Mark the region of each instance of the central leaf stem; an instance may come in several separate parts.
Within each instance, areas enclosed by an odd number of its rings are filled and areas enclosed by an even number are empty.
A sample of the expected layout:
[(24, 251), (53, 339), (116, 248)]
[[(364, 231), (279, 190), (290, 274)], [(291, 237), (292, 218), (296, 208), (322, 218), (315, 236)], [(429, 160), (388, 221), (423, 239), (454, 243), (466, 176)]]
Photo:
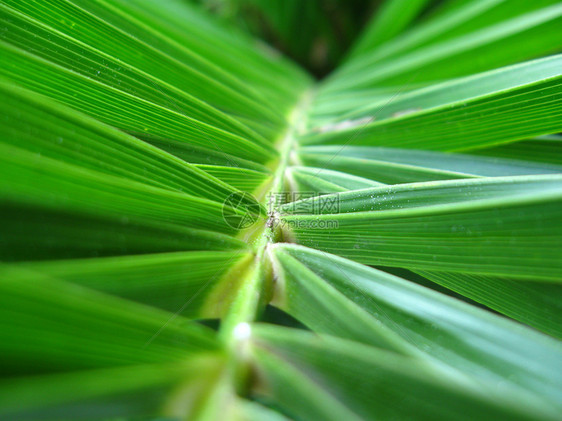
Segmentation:
[(271, 264), (266, 256), (266, 248), (269, 243), (275, 242), (275, 233), (276, 227), (273, 220), (273, 208), (275, 204), (270, 201), (277, 199), (278, 195), (285, 192), (285, 172), (291, 161), (291, 155), (297, 144), (297, 137), (304, 130), (307, 112), (313, 93), (309, 90), (304, 93), (288, 119), (288, 127), (276, 146), (280, 157), (269, 167), (273, 169), (273, 178), (255, 196), (269, 212), (268, 219), (262, 222), (258, 228), (248, 233), (243, 234), (243, 238), (253, 246), (255, 258), (246, 272), (235, 297), (228, 311), (221, 324), (221, 336), (229, 343), (236, 342), (235, 328), (241, 323), (248, 323), (254, 321), (261, 311), (270, 300), (272, 288)]
[(285, 185), (285, 175), (287, 167), (291, 164), (291, 156), (297, 144), (297, 137), (303, 130), (305, 126), (305, 120), (312, 94), (307, 90), (289, 116), (287, 129), (276, 146), (280, 157), (270, 165), (273, 173), (272, 179), (257, 192), (256, 196), (259, 201), (268, 211), (268, 219), (261, 222), (257, 229), (245, 233), (241, 233), (240, 238), (244, 239), (254, 249), (254, 259), (247, 266), (240, 277), (234, 298), (221, 321), (219, 335), (225, 343), (229, 352), (229, 359), (226, 377), (230, 379), (230, 385), (237, 394), (243, 396), (247, 394), (251, 379), (248, 346), (251, 333), (250, 323), (256, 320), (264, 308), (271, 300), (273, 288), (272, 262), (267, 255), (267, 246), (276, 241), (275, 232), (277, 228), (272, 219), (274, 213), (273, 208), (275, 204), (270, 201), (275, 200), (277, 194), (284, 193)]

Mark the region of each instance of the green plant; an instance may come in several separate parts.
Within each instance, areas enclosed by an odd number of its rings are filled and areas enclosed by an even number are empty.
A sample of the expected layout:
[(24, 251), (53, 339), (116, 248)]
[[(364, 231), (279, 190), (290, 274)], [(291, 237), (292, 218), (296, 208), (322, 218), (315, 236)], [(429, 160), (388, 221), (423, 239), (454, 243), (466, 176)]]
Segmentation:
[[(0, 350), (3, 378), (0, 387), (0, 413), (3, 419), (152, 419), (345, 420), (368, 419), (558, 419), (562, 404), (561, 291), (562, 269), (562, 119), (562, 55), (553, 55), (562, 48), (562, 4), (551, 0), (451, 0), (442, 2), (387, 0), (336, 70), (320, 82), (262, 43), (180, 0), (2, 0), (0, 7), (1, 202)], [(280, 36), (298, 28), (298, 13), (279, 20)], [(298, 36), (285, 47), (301, 52)], [(271, 3), (254, 1), (271, 17)]]

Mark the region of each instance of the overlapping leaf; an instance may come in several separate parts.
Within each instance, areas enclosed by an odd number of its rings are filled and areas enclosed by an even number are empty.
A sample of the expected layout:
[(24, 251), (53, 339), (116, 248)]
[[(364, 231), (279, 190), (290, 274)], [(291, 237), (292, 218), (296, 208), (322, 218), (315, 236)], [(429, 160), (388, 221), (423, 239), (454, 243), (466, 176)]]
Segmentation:
[[(343, 148), (339, 146), (316, 146), (302, 148), (299, 157), (304, 163), (318, 168), (315, 173), (317, 177), (330, 170), (335, 170), (369, 179), (378, 182), (390, 184), (466, 178), (541, 174), (554, 174), (562, 172), (562, 166), (546, 163), (539, 163), (525, 160), (523, 156), (500, 158), (493, 152), (489, 156), (443, 153), (439, 152), (377, 147), (358, 147), (350, 146)], [(349, 190), (364, 188), (367, 186), (349, 186)]]
[(259, 373), (266, 387), (265, 392), (294, 417), (307, 419), (352, 420), (371, 419), (373, 415), (388, 419), (410, 417), (421, 419), (502, 419), (556, 419), (556, 412), (527, 399), (513, 400), (498, 391), (496, 383), (476, 384), (418, 360), (403, 357), (374, 348), (343, 340), (296, 330), (266, 325), (259, 325), (252, 328), (254, 349)]
[(159, 363), (184, 360), (190, 354), (220, 352), (220, 347), (210, 330), (178, 318), (167, 312), (100, 293), (75, 285), (44, 276), (36, 272), (18, 268), (2, 267), (2, 307), (1, 351), (3, 356), (2, 365), (4, 373), (14, 375), (139, 364)]
[(250, 257), (246, 252), (236, 251), (195, 251), (189, 252), (146, 254), (139, 256), (125, 256), (101, 258), (38, 262), (27, 262), (19, 265), (35, 272), (142, 303), (174, 312), (180, 312), (183, 317), (206, 318), (218, 317), (228, 298), (228, 293), (235, 289), (233, 285), (223, 285), (219, 282), (228, 269), (238, 264), (242, 265), (247, 264)]
[(302, 139), (303, 144), (343, 144), (396, 147), (451, 151), (474, 149), (546, 134), (556, 133), (562, 129), (560, 122), (562, 118), (561, 71), (562, 57), (558, 55), (441, 84), (409, 93), (401, 97), (375, 99), (369, 106), (350, 113), (342, 123), (322, 126)]
[[(562, 390), (560, 379), (549, 367), (559, 365), (562, 359), (562, 349), (556, 341), (511, 322), (438, 293), (396, 277), (323, 252), (292, 245), (278, 245), (272, 251), (278, 270), (278, 288), (275, 303), (316, 331), (324, 332), (417, 358), (436, 360), (467, 376), (496, 384), (499, 380), (515, 388), (511, 399), (517, 399), (517, 390), (521, 389), (539, 399), (546, 399), (551, 406), (559, 405), (558, 398)], [(505, 393), (510, 395), (509, 386)]]
[(291, 235), (300, 243), (372, 265), (395, 266), (424, 270), (452, 271), (538, 280), (557, 281), (562, 274), (559, 256), (562, 251), (561, 218), (562, 179), (560, 175), (504, 177), (406, 184), (359, 190), (319, 197), (285, 205), (280, 210), (287, 214), (281, 218), (290, 229)]
[(542, 0), (538, 2), (498, 0), (473, 0), (464, 2), (446, 2), (442, 11), (404, 34), (354, 57), (342, 66), (324, 83), (315, 103), (315, 116), (340, 115), (377, 100), (381, 95), (385, 103), (390, 102), (402, 93), (428, 84), (480, 72), (548, 54), (559, 52), (562, 46), (562, 38), (556, 28), (560, 26), (562, 9), (557, 0)]

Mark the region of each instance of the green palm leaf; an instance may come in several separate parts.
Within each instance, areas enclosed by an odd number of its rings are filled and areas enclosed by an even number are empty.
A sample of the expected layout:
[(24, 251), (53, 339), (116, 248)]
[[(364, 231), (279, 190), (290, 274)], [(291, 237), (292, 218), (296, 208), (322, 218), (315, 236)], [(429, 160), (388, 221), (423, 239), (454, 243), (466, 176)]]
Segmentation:
[[(557, 420), (562, 398), (561, 294), (562, 266), (562, 162), (561, 5), (555, 0), (478, 0), (353, 2), (228, 0), (217, 6), (205, 1), (95, 0), (0, 1), (0, 209), (0, 366), (0, 418), (9, 420), (114, 419), (274, 420), (467, 419)], [(309, 66), (308, 72), (277, 51), (275, 47)], [(310, 76), (332, 70), (321, 82)]]
[[(257, 326), (255, 352), (259, 370), (272, 391), (273, 396), (283, 403), (289, 410), (308, 419), (368, 419), (374, 414), (386, 418), (416, 417), (422, 419), (509, 419), (556, 419), (556, 411), (546, 407), (527, 396), (523, 396), (505, 386), (500, 394), (494, 383), (473, 382), (419, 360), (407, 358), (353, 342), (283, 328)], [(447, 405), (434, 405), (433, 396), (439, 396), (446, 399)], [(286, 392), (294, 388), (302, 399), (294, 399), (293, 394)], [(511, 392), (518, 400), (505, 399), (505, 394)]]

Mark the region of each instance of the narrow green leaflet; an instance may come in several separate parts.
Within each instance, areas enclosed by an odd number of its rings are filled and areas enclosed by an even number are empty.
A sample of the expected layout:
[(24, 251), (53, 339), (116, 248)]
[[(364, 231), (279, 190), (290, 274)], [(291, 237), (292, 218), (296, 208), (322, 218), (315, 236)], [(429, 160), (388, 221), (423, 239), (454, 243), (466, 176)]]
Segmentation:
[[(311, 146), (300, 149), (299, 157), (305, 164), (319, 168), (316, 176), (320, 176), (330, 169), (340, 171), (383, 183), (394, 184), (414, 182), (481, 177), (489, 177), (519, 175), (547, 174), (562, 173), (562, 165), (556, 165), (545, 163), (529, 162), (522, 156), (511, 158), (497, 158), (492, 152), (489, 156), (479, 156), (464, 154), (455, 154), (430, 151), (378, 147), (338, 146)], [(358, 186), (350, 189), (367, 188)]]
[(226, 166), (232, 168), (248, 169), (264, 173), (270, 172), (266, 165), (226, 153), (220, 149), (215, 150), (185, 142), (180, 143), (171, 141), (151, 139), (148, 143), (181, 159), (186, 162), (196, 165), (205, 165)]
[(173, 397), (177, 400), (191, 396), (199, 398), (204, 395), (208, 386), (203, 379), (216, 376), (215, 371), (221, 367), (221, 361), (215, 356), (190, 356), (181, 362), (91, 370), (7, 380), (0, 382), (0, 415), (6, 419), (31, 420), (53, 420), (81, 418), (86, 414), (100, 418), (164, 416), (178, 418), (186, 416), (185, 411), (179, 410), (170, 405)]
[[(352, 60), (338, 72), (334, 73), (324, 86), (322, 100), (328, 100), (331, 93), (370, 88), (377, 86), (397, 86), (449, 79), (503, 66), (550, 53), (558, 52), (562, 44), (562, 35), (556, 30), (562, 21), (562, 6), (556, 0), (542, 1), (530, 3), (523, 0), (503, 1), (502, 10), (512, 10), (506, 14), (486, 16), (486, 9), (499, 1), (485, 1), (477, 0), (466, 6), (473, 12), (480, 13), (483, 20), (490, 19), (485, 26), (477, 27), (483, 23), (477, 21), (475, 27), (471, 27), (470, 15), (460, 10), (456, 12), (465, 22), (456, 21), (449, 16), (436, 18), (425, 27), (421, 27), (418, 33), (412, 31), (410, 36), (395, 40), (397, 45), (388, 44), (385, 49), (370, 51)], [(455, 29), (448, 35), (451, 26), (460, 27), (455, 34)], [(494, 16), (500, 19), (493, 23)], [(428, 34), (432, 41), (428, 43)]]
[(0, 193), (5, 201), (55, 209), (60, 212), (73, 212), (77, 214), (112, 214), (123, 217), (144, 219), (151, 222), (171, 224), (226, 233), (235, 231), (222, 219), (222, 213), (226, 206), (234, 214), (244, 214), (241, 210), (228, 207), (219, 202), (151, 186), (81, 168), (2, 144), (0, 148), (1, 162), (0, 176), (3, 181), (0, 185)]
[[(499, 23), (554, 4), (557, 0), (539, 0), (535, 2), (530, 2), (523, 0), (455, 0), (440, 3), (428, 17), (414, 26), (407, 32), (390, 40), (375, 50), (365, 52), (361, 57), (349, 62), (334, 71), (334, 75), (343, 74), (362, 68), (374, 59), (381, 60), (400, 57), (417, 49), (446, 42), (456, 38), (482, 30)], [(504, 54), (513, 62), (516, 55), (522, 52), (511, 49)], [(484, 47), (487, 39), (483, 36), (480, 40), (480, 48)], [(483, 60), (478, 64), (485, 66), (490, 66), (489, 60)], [(508, 38), (506, 44), (510, 44)]]
[(194, 166), (200, 169), (235, 188), (243, 191), (252, 192), (258, 189), (271, 175), (267, 170), (260, 171), (252, 169), (242, 168), (238, 167), (214, 165), (197, 164)]
[(324, 194), (380, 186), (380, 183), (365, 178), (359, 177), (343, 172), (333, 171), (320, 168), (298, 166), (289, 168), (286, 175), (294, 191), (307, 192), (317, 194), (322, 193)]
[(561, 76), (562, 55), (555, 55), (506, 67), (505, 67), (474, 75), (452, 80), (408, 93), (395, 98), (380, 109), (381, 104), (373, 104), (363, 108), (359, 108), (350, 113), (344, 115), (343, 117), (349, 119), (359, 118), (372, 115), (373, 111), (377, 109), (376, 118), (381, 119), (388, 118), (402, 114), (406, 114), (442, 106), (446, 104), (454, 104), (480, 97), (490, 96), (503, 91), (536, 83), (545, 80)]
[(315, 332), (327, 333), (341, 337), (358, 341), (406, 355), (414, 355), (418, 353), (416, 349), (408, 345), (395, 331), (373, 317), (367, 312), (337, 292), (327, 282), (290, 254), (286, 252), (285, 246), (273, 246), (271, 251), (277, 283), (274, 298), (272, 303), (297, 319)]
[(160, 363), (183, 360), (191, 354), (219, 352), (219, 345), (209, 329), (188, 322), (180, 317), (176, 317), (171, 313), (135, 303), (41, 275), (33, 271), (3, 266), (0, 285), (1, 293), (0, 319), (2, 324), (0, 346), (3, 373), (15, 375), (139, 364)]
[[(513, 398), (521, 391), (547, 401), (552, 406), (560, 405), (562, 382), (556, 371), (551, 369), (562, 364), (562, 349), (557, 341), (515, 323), (395, 276), (323, 252), (294, 245), (276, 245), (272, 250), (278, 265), (278, 288), (275, 303), (314, 330), (358, 341), (415, 357), (437, 361), (466, 376), (493, 384), (501, 382), (506, 385), (506, 395), (514, 387)], [(304, 307), (303, 302), (310, 302), (310, 306)]]
[(420, 271), (419, 274), (436, 283), (508, 316), (512, 318), (558, 338), (562, 338), (562, 289), (560, 285), (532, 282), (522, 282), (504, 278), (470, 274), (441, 272)]
[(531, 2), (524, 0), (474, 0), (458, 2), (462, 7), (452, 8), (442, 15), (436, 14), (406, 33), (349, 61), (332, 73), (323, 83), (316, 98), (313, 112), (314, 118), (325, 117), (336, 118), (358, 109), (366, 107), (381, 99), (386, 104), (391, 103), (405, 93), (429, 85), (551, 54), (559, 53), (562, 47), (562, 37), (556, 28), (560, 26), (562, 10), (557, 0), (542, 0)]
[(254, 325), (252, 329), (251, 342), (256, 361), (258, 374), (264, 385), (264, 394), (271, 397), (296, 418), (333, 420), (392, 419), (408, 418), (449, 420), (454, 419), (470, 420), (477, 419), (556, 419), (556, 412), (551, 408), (542, 406), (531, 398), (520, 396), (516, 391), (510, 396), (506, 394), (509, 388), (498, 388), (497, 383), (475, 383), (454, 375), (426, 362), (405, 357), (353, 342), (294, 329), (283, 328), (270, 325)]
[[(4, 25), (8, 28), (8, 32), (4, 34), (3, 39), (11, 44), (22, 48), (61, 66), (85, 75), (129, 94), (149, 100), (166, 108), (176, 108), (204, 122), (241, 135), (252, 136), (252, 132), (235, 120), (216, 109), (167, 83), (147, 74), (141, 70), (95, 48), (60, 32), (63, 25), (59, 22), (59, 29), (51, 27), (4, 5), (0, 9), (0, 14)], [(117, 39), (113, 40), (109, 39), (109, 42), (118, 43)], [(142, 62), (147, 70), (149, 63)], [(53, 51), (61, 51), (54, 55)]]
[(224, 198), (236, 191), (203, 171), (157, 148), (103, 124), (85, 115), (60, 105), (55, 102), (30, 91), (16, 87), (4, 81), (0, 81), (0, 109), (2, 113), (3, 132), (1, 136), (2, 142), (65, 163), (72, 164), (98, 172), (126, 178), (130, 180), (161, 188), (182, 192), (222, 202)]
[(562, 75), (561, 70), (562, 56), (558, 55), (454, 81), (447, 82), (409, 94), (395, 102), (384, 99), (353, 115), (361, 118), (353, 118), (338, 124), (321, 127), (302, 138), (302, 144), (347, 144), (422, 149), (452, 151), (480, 148), (496, 144), (559, 132), (562, 128)]
[[(230, 78), (235, 77), (246, 85), (251, 87), (252, 95), (272, 106), (270, 112), (282, 114), (289, 111), (294, 105), (295, 100), (311, 81), (310, 76), (298, 66), (266, 44), (261, 43), (230, 26), (216, 24), (217, 20), (196, 8), (187, 6), (183, 0), (171, 0), (163, 4), (157, 4), (149, 0), (140, 0), (133, 2), (126, 0), (111, 0), (111, 5), (127, 19), (134, 15), (136, 22), (140, 22), (144, 27), (160, 37), (164, 34), (168, 38), (159, 45), (169, 48), (168, 41), (174, 42), (176, 47), (184, 48), (188, 45), (190, 50), (202, 57), (217, 70), (222, 70)], [(271, 120), (259, 122), (267, 127), (272, 124)], [(237, 115), (245, 113), (244, 109), (238, 109)], [(277, 83), (271, 84), (272, 77)], [(157, 33), (152, 28), (158, 28)], [(87, 0), (81, 3), (88, 4)]]
[(0, 243), (0, 256), (3, 261), (22, 261), (95, 257), (196, 250), (248, 250), (248, 245), (229, 236), (215, 232), (188, 228), (164, 222), (157, 223), (124, 215), (92, 213), (81, 214), (73, 211), (58, 211), (45, 206), (30, 206), (26, 204), (9, 202), (2, 200), (2, 218), (0, 222), (0, 229), (2, 233), (2, 243)]
[(0, 73), (6, 79), (62, 102), (103, 122), (118, 128), (126, 132), (149, 141), (153, 138), (170, 143), (187, 143), (259, 162), (263, 162), (276, 156), (274, 149), (265, 142), (255, 142), (191, 118), (179, 109), (168, 109), (142, 98), (129, 94), (30, 54), (25, 51), (2, 42), (0, 46), (3, 63)]
[(559, 282), (562, 274), (562, 263), (559, 258), (562, 251), (562, 176), (558, 175), (503, 177), (406, 184), (353, 191), (287, 204), (281, 208), (283, 223), (290, 228), (288, 235), (302, 244), (372, 265), (405, 267), (412, 269), (460, 272)]
[[(196, 17), (200, 13), (184, 5), (179, 9), (181, 15), (192, 15), (187, 27), (178, 28), (178, 2), (171, 2), (156, 12), (149, 2), (125, 2), (108, 0), (102, 2), (49, 0), (48, 13), (44, 13), (45, 8), (28, 1), (20, 2), (8, 1), (4, 12), (8, 25), (18, 20), (27, 21), (22, 29), (32, 26), (35, 36), (12, 30), (2, 35), (6, 40), (63, 65), (84, 72), (101, 81), (109, 80), (109, 85), (117, 85), (117, 89), (127, 91), (134, 87), (134, 93), (148, 92), (147, 98), (156, 98), (157, 102), (167, 101), (166, 107), (183, 109), (184, 102), (189, 108), (184, 112), (191, 114), (190, 109), (199, 108), (198, 113), (206, 119), (216, 116), (223, 120), (219, 113), (206, 110), (202, 101), (224, 111), (256, 120), (265, 120), (278, 126), (283, 121), (280, 115), (265, 105), (270, 99), (253, 87), (252, 79), (234, 59), (225, 58), (223, 44), (237, 37), (215, 30), (215, 45), (206, 43), (204, 49), (200, 45), (203, 37), (177, 36), (187, 29), (193, 33), (208, 31), (204, 16)], [(284, 70), (297, 80), (305, 78), (288, 64), (254, 53), (254, 62), (259, 62), (269, 70), (280, 72)], [(111, 74), (126, 72), (142, 73), (134, 76), (136, 86), (128, 86), (127, 82), (119, 87), (119, 78), (112, 78)], [(71, 58), (76, 57), (88, 59), (94, 65), (89, 68)], [(50, 52), (53, 46), (64, 47), (66, 57)], [(249, 39), (237, 43), (244, 45), (246, 50), (252, 50)], [(297, 93), (289, 91), (285, 98)], [(299, 85), (293, 85), (292, 89), (298, 89)]]
[(136, 182), (68, 164), (2, 143), (0, 197), (3, 207), (2, 229), (3, 241), (0, 248), (2, 260), (22, 260), (52, 258), (91, 257), (101, 255), (128, 254), (188, 250), (222, 250), (247, 248), (244, 243), (226, 235), (235, 231), (223, 220), (222, 213), (227, 208), (232, 215), (243, 212), (217, 202)]
[(253, 401), (243, 400), (239, 400), (236, 414), (234, 418), (235, 420), (246, 421), (289, 421), (290, 419), (278, 412), (263, 405), (261, 405)]
[[(254, 353), (253, 360), (260, 379), (260, 395), (273, 402), (277, 407), (281, 407), (284, 412), (290, 414), (290, 418), (337, 420), (346, 419), (344, 420), (358, 421), (362, 419), (342, 403), (339, 396), (333, 397), (321, 386), (317, 386), (310, 378), (312, 369), (302, 372), (265, 350), (257, 349)], [(294, 333), (301, 333), (297, 329)]]
[(531, 162), (538, 162), (557, 165), (558, 166), (562, 165), (562, 135), (551, 135), (549, 136), (544, 136), (534, 139), (511, 143), (474, 151), (472, 153), (488, 156), (507, 158), (521, 160), (527, 160)]
[[(220, 293), (222, 277), (228, 269), (240, 263), (247, 263), (252, 258), (247, 252), (237, 251), (194, 251), (186, 252), (147, 254), (136, 256), (125, 256), (90, 259), (80, 259), (38, 262), (25, 262), (18, 266), (62, 280), (74, 283), (110, 294), (174, 312), (181, 311), (183, 317), (205, 318), (216, 317), (220, 315), (218, 303), (214, 303), (214, 293)], [(222, 300), (226, 298), (219, 296)]]

